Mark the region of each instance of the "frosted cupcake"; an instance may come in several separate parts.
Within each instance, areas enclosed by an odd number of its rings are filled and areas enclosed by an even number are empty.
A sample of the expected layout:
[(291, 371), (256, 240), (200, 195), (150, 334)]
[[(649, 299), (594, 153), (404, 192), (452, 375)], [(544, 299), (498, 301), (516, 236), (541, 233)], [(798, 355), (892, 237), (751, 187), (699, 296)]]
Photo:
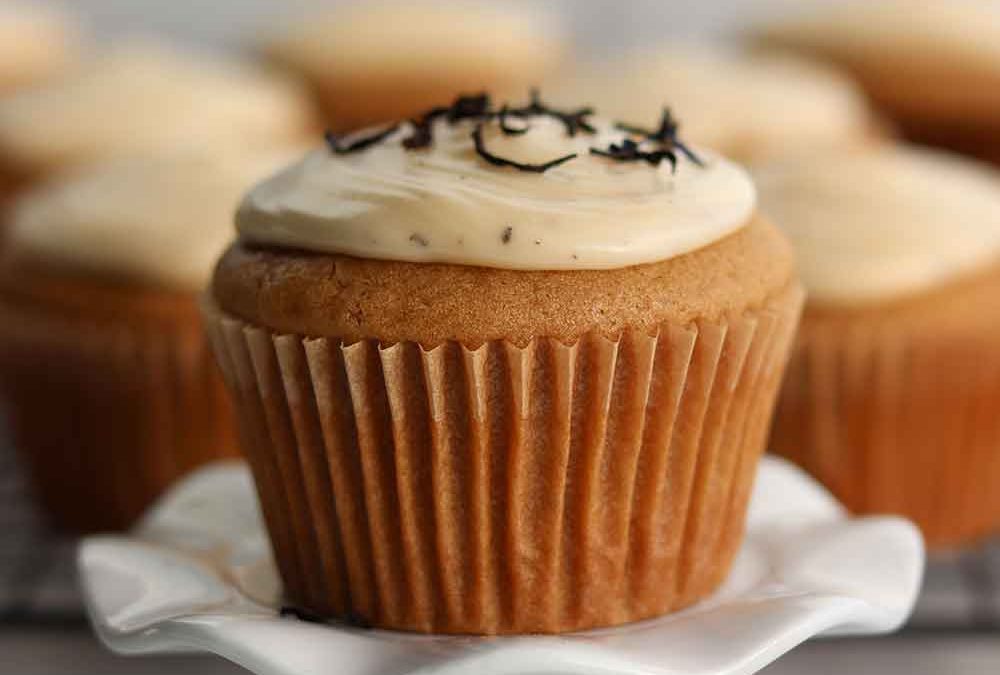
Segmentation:
[[(48, 7), (18, 2), (0, 2), (0, 96), (6, 96), (20, 89), (37, 85), (55, 76), (67, 68), (76, 56), (77, 39), (70, 21), (64, 16)], [(9, 199), (22, 186), (16, 176), (0, 171), (0, 208), (4, 207)]]
[(327, 15), (311, 16), (289, 27), (263, 48), (269, 58), (311, 82), (325, 112), (328, 127), (340, 131), (406, 118), (462, 93), (487, 89), (520, 97), (550, 74), (563, 58), (564, 42), (548, 16), (506, 3), (501, 6), (483, 2), (450, 2), (421, 0), (417, 2), (368, 2), (338, 8)]
[(101, 161), (190, 150), (222, 152), (244, 149), (279, 147), (314, 131), (315, 118), (307, 94), (294, 82), (238, 62), (182, 54), (153, 43), (131, 42), (93, 59), (48, 84), (0, 99), (0, 174), (22, 180), (36, 180), (58, 172)]
[(76, 56), (78, 37), (71, 20), (51, 7), (23, 2), (2, 0), (0, 4), (0, 95), (4, 95), (21, 88), (35, 85), (60, 73), (70, 65)]
[(554, 102), (583, 101), (597, 106), (614, 120), (644, 125), (656, 125), (668, 100), (676, 117), (686, 120), (685, 135), (697, 143), (742, 161), (763, 160), (777, 155), (872, 143), (881, 132), (861, 92), (848, 78), (831, 68), (792, 56), (750, 54), (708, 45), (691, 44), (664, 49), (638, 52), (617, 59), (574, 70), (573, 74), (557, 80), (547, 90)]
[(940, 145), (1000, 162), (1000, 4), (975, 0), (940, 2), (933, 0), (866, 0), (830, 4), (822, 8), (788, 13), (787, 18), (763, 29), (758, 37), (763, 43), (794, 49), (838, 63), (851, 71), (874, 99), (913, 139)]
[(237, 412), (289, 601), (326, 617), (349, 618), (385, 628), (444, 633), (550, 633), (617, 624), (677, 610), (711, 593), (725, 577), (741, 540), (746, 505), (802, 298), (787, 242), (756, 213), (754, 188), (744, 172), (718, 155), (680, 145), (671, 121), (645, 134), (626, 134), (582, 111), (553, 111), (539, 103), (500, 112), (485, 98), (464, 98), (413, 123), (338, 138), (250, 192), (236, 216), (240, 239), (222, 258), (204, 305), (208, 324)]
[(291, 155), (267, 155), (210, 159), (200, 156), (119, 160), (41, 185), (17, 200), (0, 263), (0, 387), (14, 442), (35, 479), (36, 493), (57, 526), (76, 531), (126, 528), (172, 480), (207, 460), (235, 454), (234, 429), (222, 385), (207, 348), (195, 300), (220, 252), (232, 237), (231, 217), (243, 189)]
[(871, 152), (827, 154), (771, 166), (756, 172), (763, 211), (790, 234), (810, 297), (775, 424), (771, 450), (796, 460), (822, 480), (852, 510), (862, 513), (898, 512), (918, 522), (931, 545), (961, 544), (1000, 530), (1000, 506), (995, 487), (1000, 479), (1000, 424), (996, 412), (1000, 388), (1000, 176), (985, 165), (930, 150), (902, 147)]

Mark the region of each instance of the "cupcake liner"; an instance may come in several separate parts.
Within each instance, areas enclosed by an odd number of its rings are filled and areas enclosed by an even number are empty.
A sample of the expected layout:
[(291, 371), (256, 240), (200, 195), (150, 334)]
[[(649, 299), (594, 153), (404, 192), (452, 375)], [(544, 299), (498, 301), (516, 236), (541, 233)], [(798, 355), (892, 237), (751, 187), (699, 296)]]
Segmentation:
[(725, 320), (662, 326), (654, 336), (628, 330), (615, 340), (588, 333), (571, 345), (540, 336), (521, 346), (497, 339), (480, 345), (447, 342), (428, 350), (413, 341), (386, 345), (370, 340), (347, 345), (333, 339), (278, 334), (228, 316), (206, 298), (203, 307), (209, 332), (235, 401), (243, 438), (289, 602), (326, 616), (388, 628), (428, 632), (481, 634), (559, 632), (638, 620), (689, 605), (715, 589), (726, 575), (741, 540), (750, 489), (803, 297), (796, 287), (762, 308)]
[(193, 304), (187, 320), (171, 321), (129, 314), (128, 320), (104, 321), (0, 300), (0, 388), (14, 443), (32, 477), (39, 501), (57, 526), (76, 532), (125, 529), (177, 478), (206, 461), (237, 454), (230, 405)]
[(927, 336), (892, 329), (892, 324), (846, 328), (807, 320), (790, 362), (788, 378), (779, 403), (771, 443), (773, 451), (794, 460), (822, 481), (851, 510), (858, 513), (895, 513), (916, 521), (929, 544), (937, 548), (966, 543), (1000, 530), (1000, 443), (1000, 351), (987, 335), (954, 340), (929, 331)]

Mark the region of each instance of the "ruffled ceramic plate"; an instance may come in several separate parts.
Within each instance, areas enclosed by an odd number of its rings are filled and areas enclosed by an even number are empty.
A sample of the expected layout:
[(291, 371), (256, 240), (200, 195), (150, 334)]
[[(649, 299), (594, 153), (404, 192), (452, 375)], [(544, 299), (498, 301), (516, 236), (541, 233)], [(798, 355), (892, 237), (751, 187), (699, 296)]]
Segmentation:
[(824, 490), (792, 466), (770, 457), (762, 463), (750, 509), (747, 538), (726, 585), (713, 598), (678, 614), (623, 627), (556, 637), (481, 638), (423, 636), (310, 623), (279, 615), (280, 591), (249, 474), (242, 464), (219, 464), (195, 474), (170, 492), (130, 536), (98, 536), (84, 540), (79, 553), (79, 569), (92, 622), (99, 636), (114, 651), (125, 654), (195, 651), (214, 652), (260, 675), (386, 675), (474, 673), (481, 675), (547, 674), (684, 675), (742, 675), (755, 672), (800, 643), (816, 635), (875, 634), (896, 630), (908, 617), (919, 589), (924, 563), (923, 543), (914, 526), (897, 518), (851, 519)]

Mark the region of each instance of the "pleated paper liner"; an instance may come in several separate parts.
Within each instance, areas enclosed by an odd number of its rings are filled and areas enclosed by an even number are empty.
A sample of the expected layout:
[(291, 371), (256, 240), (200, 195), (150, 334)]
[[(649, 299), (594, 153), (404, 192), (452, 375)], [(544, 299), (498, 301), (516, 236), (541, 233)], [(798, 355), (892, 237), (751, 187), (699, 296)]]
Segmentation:
[(662, 326), (655, 336), (628, 331), (615, 341), (588, 333), (571, 345), (540, 337), (521, 347), (500, 340), (473, 347), (450, 341), (429, 350), (409, 341), (392, 345), (275, 334), (225, 315), (207, 298), (204, 304), (207, 324), (226, 379), (234, 392), (244, 445), (255, 478), (289, 602), (320, 614), (387, 628), (426, 632), (491, 634), (570, 631), (637, 620), (687, 606), (714, 590), (726, 576), (741, 541), (749, 494), (801, 304), (802, 293), (796, 287), (763, 308), (726, 321)]
[(0, 300), (0, 384), (2, 400), (15, 444), (33, 480), (35, 494), (56, 526), (75, 532), (125, 529), (176, 479), (205, 462), (238, 453), (229, 399), (211, 354), (194, 301), (187, 320), (164, 321), (130, 313), (127, 321), (88, 320), (80, 316)]
[(770, 449), (795, 461), (821, 480), (851, 510), (860, 513), (896, 513), (916, 521), (929, 544), (938, 548), (967, 543), (1000, 531), (1000, 402), (1000, 345), (988, 335), (952, 341), (907, 330), (894, 330), (891, 324), (859, 325), (847, 330), (806, 321), (793, 354), (775, 422)]

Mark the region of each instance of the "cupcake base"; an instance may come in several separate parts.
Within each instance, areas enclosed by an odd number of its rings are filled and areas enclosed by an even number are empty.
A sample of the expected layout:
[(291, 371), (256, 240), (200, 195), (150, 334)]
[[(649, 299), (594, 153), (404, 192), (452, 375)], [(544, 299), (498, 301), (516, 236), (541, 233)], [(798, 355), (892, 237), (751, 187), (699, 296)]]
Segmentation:
[(725, 320), (662, 326), (654, 336), (627, 331), (615, 340), (589, 333), (570, 345), (548, 338), (535, 338), (522, 347), (502, 340), (473, 345), (450, 341), (428, 350), (413, 341), (385, 345), (369, 340), (346, 345), (334, 339), (279, 334), (226, 315), (209, 298), (203, 302), (207, 325), (226, 380), (235, 396), (244, 449), (254, 474), (288, 600), (315, 613), (385, 628), (425, 632), (485, 634), (555, 633), (635, 621), (685, 607), (712, 592), (726, 576), (739, 545), (752, 481), (803, 296), (796, 286), (760, 308)]
[(897, 304), (853, 311), (807, 309), (776, 415), (770, 450), (797, 462), (824, 483), (848, 508), (857, 513), (891, 513), (904, 515), (919, 524), (929, 545), (938, 549), (970, 543), (1000, 530), (1000, 414), (1000, 303), (1000, 268), (932, 296)]
[[(28, 469), (43, 509), (57, 527), (76, 533), (127, 528), (174, 480), (207, 461), (237, 454), (228, 399), (204, 338), (195, 300), (190, 296), (132, 289), (118, 291), (78, 282), (71, 284), (37, 284), (28, 295), (5, 288), (0, 295), (0, 390), (14, 443)], [(51, 293), (50, 303), (41, 301)]]

